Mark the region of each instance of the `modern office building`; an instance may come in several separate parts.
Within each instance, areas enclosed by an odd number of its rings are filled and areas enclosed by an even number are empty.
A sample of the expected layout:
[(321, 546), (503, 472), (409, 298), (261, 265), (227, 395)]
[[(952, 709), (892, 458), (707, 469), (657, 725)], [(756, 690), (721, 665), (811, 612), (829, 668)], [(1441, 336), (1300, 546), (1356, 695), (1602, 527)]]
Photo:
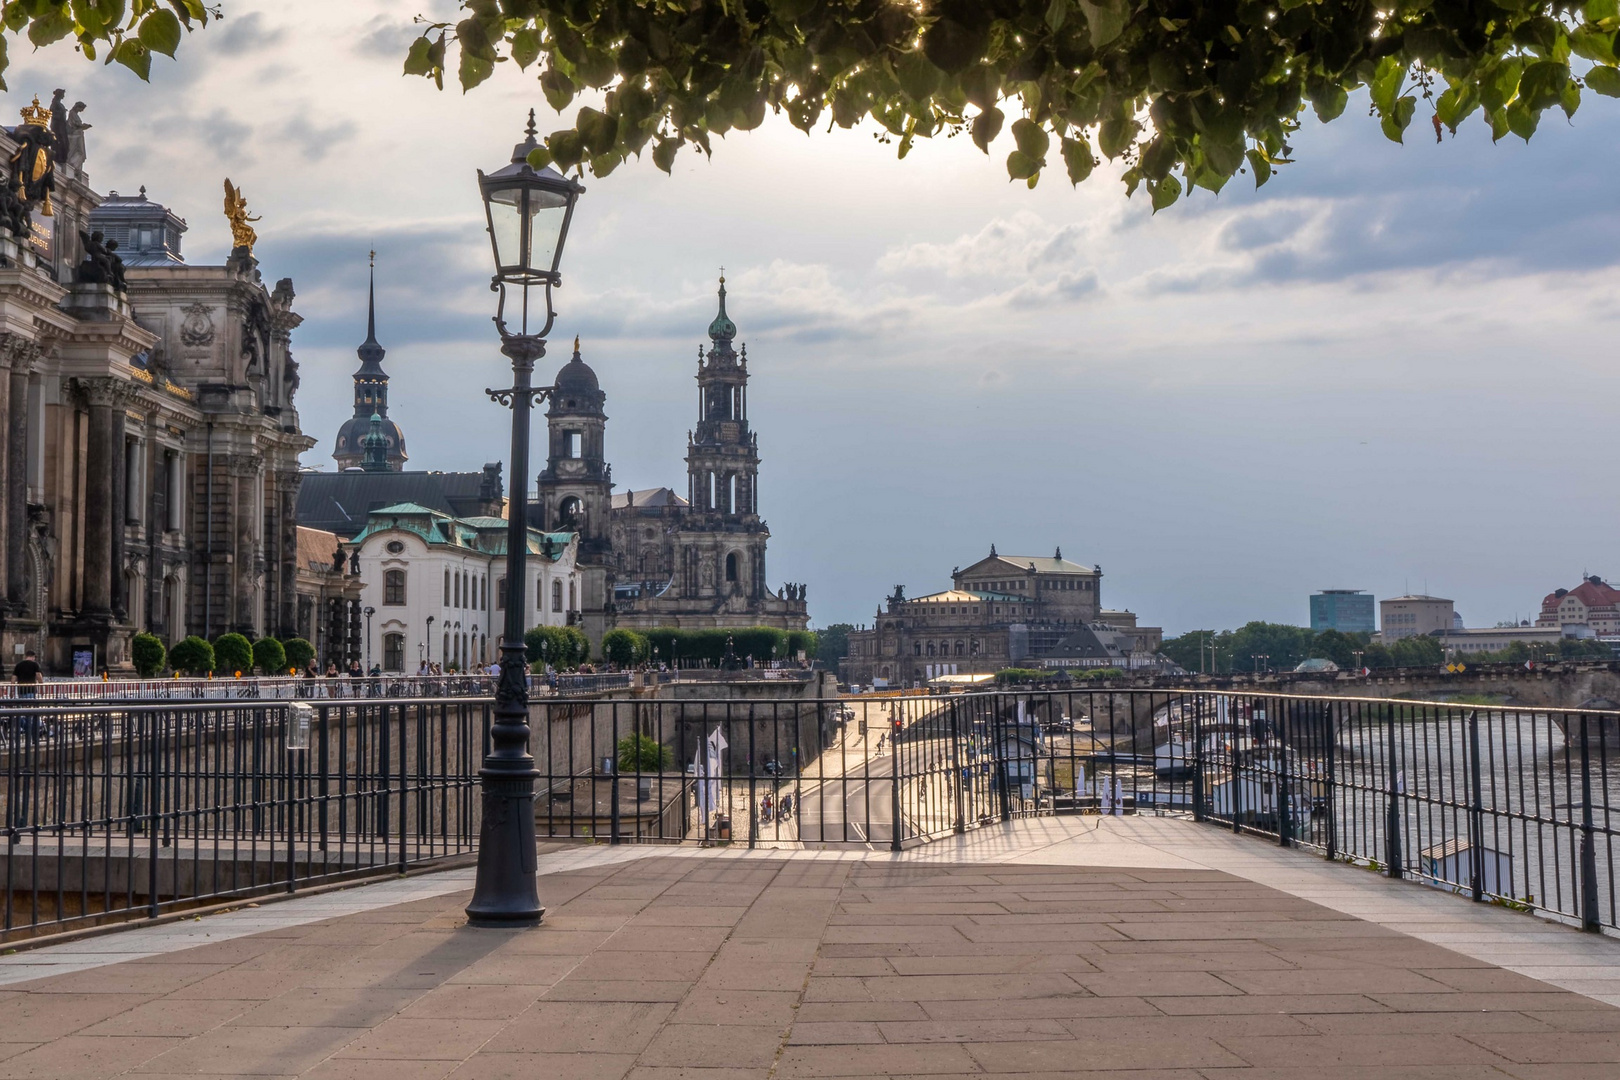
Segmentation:
[(1453, 601), (1426, 595), (1405, 595), (1384, 600), (1379, 603), (1382, 637), (1385, 643), (1408, 637), (1450, 631), (1458, 626)]
[(1314, 633), (1335, 630), (1346, 633), (1375, 632), (1377, 628), (1374, 596), (1362, 590), (1346, 589), (1326, 589), (1310, 596), (1310, 627)]

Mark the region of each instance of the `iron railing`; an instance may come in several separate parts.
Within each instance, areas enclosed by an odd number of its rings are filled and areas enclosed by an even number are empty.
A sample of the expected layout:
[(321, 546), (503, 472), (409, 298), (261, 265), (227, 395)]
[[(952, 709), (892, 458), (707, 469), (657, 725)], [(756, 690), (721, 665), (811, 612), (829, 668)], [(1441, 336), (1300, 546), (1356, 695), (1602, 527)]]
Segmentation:
[[(479, 697), (493, 694), (494, 677), (480, 674), (456, 674), (429, 676), (386, 674), (374, 676), (295, 677), (271, 676), (205, 678), (183, 677), (143, 679), (52, 679), (29, 686), (0, 682), (0, 705), (31, 700), (58, 702), (113, 701), (227, 701), (377, 698)], [(540, 677), (531, 678), (536, 686), (544, 683)]]
[(0, 917), (0, 940), (70, 929), (104, 920), (157, 915), (179, 907), (300, 887), (383, 871), (395, 872), (472, 851), (477, 833), (476, 783), (490, 717), (487, 698), (313, 700), (306, 739), (294, 717), (305, 704), (78, 704), (62, 707), (0, 707), (0, 878), (8, 901)]
[[(797, 846), (854, 845), (896, 849), (1026, 815), (1078, 813), (1172, 813), (1592, 929), (1616, 929), (1615, 807), (1620, 804), (1620, 713), (1221, 692), (1102, 689), (820, 699), (798, 684), (662, 685), (645, 672), (623, 691), (604, 676), (534, 698), (530, 712), (537, 772), (536, 831), (540, 838)], [(156, 913), (176, 905), (404, 867), (472, 850), (477, 836), (476, 780), (489, 719), (488, 698), (312, 699), (317, 716), (308, 751), (286, 750), (287, 702), (3, 707), (7, 930), (65, 927), (85, 918)]]

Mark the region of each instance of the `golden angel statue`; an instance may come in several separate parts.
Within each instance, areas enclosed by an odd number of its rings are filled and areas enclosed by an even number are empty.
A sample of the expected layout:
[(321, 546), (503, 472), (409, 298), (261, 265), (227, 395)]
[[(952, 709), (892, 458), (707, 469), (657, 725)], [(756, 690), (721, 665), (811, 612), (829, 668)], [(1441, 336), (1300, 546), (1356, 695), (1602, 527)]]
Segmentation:
[(257, 238), (256, 232), (249, 223), (259, 221), (260, 217), (248, 216), (245, 195), (226, 178), (224, 182), (224, 212), (230, 224), (233, 237), (233, 248), (242, 249), (251, 252)]

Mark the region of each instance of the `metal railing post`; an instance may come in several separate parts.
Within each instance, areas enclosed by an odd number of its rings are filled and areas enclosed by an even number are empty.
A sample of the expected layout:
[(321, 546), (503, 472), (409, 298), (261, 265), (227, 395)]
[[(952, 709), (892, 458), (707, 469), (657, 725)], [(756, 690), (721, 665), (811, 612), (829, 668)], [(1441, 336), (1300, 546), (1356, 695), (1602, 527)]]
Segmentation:
[(1333, 707), (1324, 708), (1325, 770), (1325, 803), (1326, 817), (1325, 858), (1330, 861), (1338, 858), (1337, 841), (1337, 800), (1336, 796), (1337, 780), (1337, 734)]
[(1470, 800), (1468, 826), (1470, 857), (1470, 883), (1472, 898), (1476, 903), (1484, 900), (1484, 870), (1483, 805), (1478, 720), (1478, 709), (1470, 710), (1466, 729), (1469, 745)]
[[(1581, 896), (1581, 921), (1583, 931), (1595, 933), (1601, 931), (1601, 921), (1596, 864), (1590, 764), (1590, 749), (1589, 714), (1581, 713), (1581, 735), (1582, 829), (1580, 852)], [(1600, 737), (1604, 737), (1603, 726), (1599, 724)]]
[(952, 830), (958, 835), (965, 834), (964, 780), (961, 763), (960, 750), (960, 710), (954, 701), (949, 705), (951, 718), (950, 743), (951, 762), (950, 787), (953, 793), (953, 800), (955, 820)]
[[(1192, 722), (1190, 731), (1193, 771), (1191, 781), (1191, 792), (1193, 815), (1195, 821), (1200, 822), (1207, 821), (1208, 815), (1205, 800), (1204, 778), (1205, 766), (1202, 730), (1202, 714), (1204, 706), (1204, 699), (1202, 695), (1195, 695), (1192, 699)], [(1077, 784), (1076, 801), (1078, 807), (1078, 786)], [(1173, 735), (1171, 742), (1173, 755)]]
[(891, 837), (890, 848), (892, 852), (902, 851), (902, 823), (900, 787), (901, 783), (900, 735), (904, 722), (904, 707), (906, 699), (901, 698), (900, 709), (896, 714), (896, 721), (891, 725), (890, 736), (891, 780)]
[(1402, 849), (1402, 816), (1400, 802), (1400, 772), (1397, 768), (1396, 709), (1388, 708), (1386, 712), (1386, 773), (1387, 779), (1385, 837), (1385, 851), (1388, 877), (1399, 879), (1404, 876), (1404, 859)]
[(158, 918), (160, 911), (158, 892), (158, 859), (160, 846), (159, 827), (159, 810), (161, 799), (159, 783), (159, 739), (160, 715), (154, 712), (147, 716), (150, 733), (148, 741), (148, 913), (151, 918)]
[(1278, 819), (1278, 845), (1285, 848), (1292, 846), (1293, 836), (1292, 810), (1288, 768), (1288, 735), (1296, 703), (1291, 699), (1285, 702), (1277, 702), (1281, 706), (1276, 722), (1278, 740), (1277, 795), (1276, 804)]
[(611, 704), (610, 715), (610, 743), (611, 755), (609, 761), (613, 767), (608, 772), (610, 787), (610, 846), (621, 844), (620, 776), (617, 759), (619, 742), (618, 708), (620, 704), (616, 701)]

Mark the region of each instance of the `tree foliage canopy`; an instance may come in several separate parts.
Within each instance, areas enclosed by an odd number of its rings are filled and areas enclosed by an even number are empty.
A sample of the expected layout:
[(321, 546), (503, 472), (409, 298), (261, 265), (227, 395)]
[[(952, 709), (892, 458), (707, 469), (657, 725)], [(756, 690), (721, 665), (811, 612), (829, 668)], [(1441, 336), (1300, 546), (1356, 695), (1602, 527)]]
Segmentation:
[[(757, 127), (775, 113), (807, 133), (824, 124), (850, 128), (870, 117), (903, 158), (919, 138), (965, 134), (983, 151), (1006, 128), (1016, 144), (1005, 159), (1008, 176), (1033, 186), (1047, 167), (1058, 164), (1076, 185), (1105, 157), (1122, 160), (1128, 192), (1145, 186), (1157, 210), (1195, 186), (1217, 191), (1239, 171), (1251, 171), (1258, 186), (1292, 158), (1289, 141), (1307, 105), (1324, 121), (1341, 115), (1353, 90), (1365, 86), (1384, 134), (1401, 142), (1423, 105), (1437, 136), (1479, 111), (1497, 140), (1509, 133), (1528, 139), (1551, 107), (1573, 116), (1586, 91), (1620, 97), (1619, 0), (926, 0), (462, 0), (459, 20), (427, 23), (404, 57), (404, 72), (444, 84), (448, 72), (466, 91), (489, 79), (503, 63), (537, 74), (546, 99), (558, 112), (580, 103), (572, 125), (550, 133), (533, 161), (604, 175), (651, 146), (654, 164), (668, 172), (683, 146), (711, 153), (713, 136)], [(147, 79), (153, 52), (173, 57), (185, 33), (220, 15), (203, 0), (0, 0), (2, 28), (38, 47), (70, 38), (87, 58), (120, 63)], [(0, 33), (0, 75), (5, 70), (7, 37)]]
[(547, 101), (559, 112), (581, 102), (572, 126), (552, 132), (530, 161), (605, 175), (651, 146), (654, 164), (667, 171), (685, 145), (711, 153), (713, 136), (758, 127), (771, 112), (808, 133), (826, 124), (849, 128), (870, 117), (903, 159), (918, 138), (966, 134), (983, 152), (1005, 127), (1014, 139), (1006, 172), (1031, 186), (1055, 163), (1078, 185), (1104, 157), (1123, 160), (1128, 192), (1145, 186), (1157, 210), (1194, 185), (1217, 191), (1239, 171), (1251, 171), (1258, 186), (1292, 158), (1289, 142), (1307, 105), (1324, 121), (1340, 116), (1352, 91), (1366, 85), (1384, 134), (1401, 142), (1424, 101), (1436, 135), (1480, 111), (1497, 139), (1509, 133), (1528, 139), (1549, 107), (1573, 116), (1585, 90), (1620, 97), (1620, 65), (1615, 52), (1619, 0), (921, 0), (462, 0), (462, 19), (428, 24), (409, 50), (403, 71), (443, 84), (449, 71), (466, 91), (490, 78), (502, 63), (537, 74)]

